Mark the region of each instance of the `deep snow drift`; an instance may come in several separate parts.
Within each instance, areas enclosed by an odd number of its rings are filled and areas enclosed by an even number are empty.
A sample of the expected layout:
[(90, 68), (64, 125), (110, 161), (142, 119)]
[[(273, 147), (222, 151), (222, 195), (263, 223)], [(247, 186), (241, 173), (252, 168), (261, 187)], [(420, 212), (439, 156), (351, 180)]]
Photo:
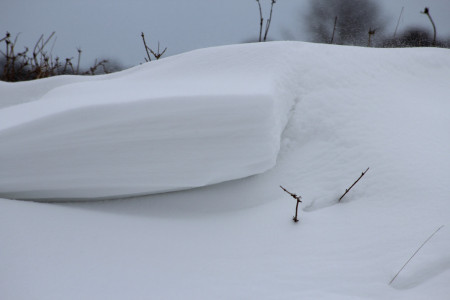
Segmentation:
[[(123, 72), (99, 77), (58, 77), (16, 84), (1, 83), (0, 87), (6, 103), (0, 111), (0, 138), (2, 142), (0, 157), (5, 157), (0, 172), (0, 196), (25, 199), (103, 198), (155, 193), (196, 187), (249, 176), (266, 171), (274, 166), (280, 145), (280, 136), (295, 98), (292, 84), (284, 79), (290, 75), (292, 61), (283, 55), (274, 56), (276, 48), (271, 47), (255, 52), (253, 46), (246, 49), (231, 47), (198, 51), (139, 66)], [(273, 55), (275, 59), (267, 63), (266, 58)]]
[[(199, 148), (201, 155), (222, 155), (218, 168), (232, 178), (237, 178), (248, 163), (257, 159), (268, 169), (277, 157), (275, 166), (262, 174), (190, 190), (119, 200), (80, 203), (50, 204), (0, 199), (0, 298), (7, 299), (341, 299), (447, 299), (450, 292), (450, 100), (450, 51), (445, 49), (374, 49), (300, 43), (266, 43), (206, 49), (166, 59), (110, 76), (95, 77), (84, 83), (75, 82), (79, 78), (57, 78), (63, 85), (44, 80), (30, 83), (29, 88), (19, 89), (9, 85), (0, 85), (0, 92), (26, 103), (2, 109), (1, 130), (1, 187), (15, 187), (9, 190), (33, 198), (33, 189), (20, 183), (32, 184), (41, 177), (52, 185), (51, 175), (59, 166), (50, 157), (35, 163), (32, 158), (44, 159), (47, 151), (78, 162), (91, 156), (90, 169), (103, 175), (110, 171), (98, 153), (116, 151), (107, 144), (130, 144), (128, 150), (141, 151), (131, 141), (149, 142), (148, 137), (181, 146), (180, 136), (186, 136), (189, 146)], [(161, 112), (140, 112), (139, 106), (163, 99), (184, 102), (182, 111), (173, 106)], [(164, 175), (173, 170), (193, 171), (193, 165), (179, 166), (167, 159), (173, 157), (182, 162), (184, 153), (170, 150), (157, 159), (167, 162)], [(303, 197), (299, 224), (291, 222), (296, 202), (279, 188), (280, 184)], [(426, 238), (441, 225), (445, 225), (419, 252), (390, 286), (389, 281)], [(173, 138), (166, 140), (155, 132), (143, 133), (150, 128), (146, 116), (156, 117)], [(135, 86), (137, 96), (148, 92), (142, 86), (159, 83), (140, 100), (134, 98), (127, 102), (118, 86)], [(180, 188), (180, 179), (199, 182), (215, 171), (199, 165), (205, 172), (174, 175)], [(119, 148), (113, 168), (134, 171), (120, 164), (123, 160), (141, 162), (155, 157), (119, 157), (125, 149)], [(197, 89), (213, 103), (207, 107), (216, 114), (209, 119), (197, 111), (196, 104), (208, 105), (206, 98), (196, 97)], [(369, 171), (338, 205), (337, 199), (368, 166)], [(96, 153), (73, 152), (77, 144), (67, 144), (66, 134)], [(222, 151), (207, 142), (216, 143), (215, 134), (231, 143)], [(20, 114), (16, 112), (42, 104), (46, 110)], [(78, 184), (75, 173), (69, 182), (60, 184), (63, 191)], [(187, 123), (172, 123), (164, 117), (173, 115)], [(92, 186), (102, 193), (99, 179), (93, 175)], [(31, 164), (42, 167), (34, 177), (28, 168)], [(193, 112), (206, 126), (196, 126), (191, 117)], [(138, 186), (126, 179), (118, 189)], [(87, 113), (86, 124), (72, 119)], [(103, 94), (104, 86), (111, 100), (91, 96)], [(90, 106), (80, 94), (86, 94), (95, 105)], [(101, 119), (111, 123), (101, 125), (97, 111), (104, 112)], [(230, 115), (219, 115), (215, 104)], [(247, 168), (247, 175), (258, 171), (254, 166)], [(252, 148), (245, 142), (247, 138), (258, 147)], [(30, 157), (20, 165), (17, 157)], [(133, 123), (132, 113), (142, 118)], [(34, 141), (39, 151), (33, 157)], [(126, 135), (136, 129), (139, 135)], [(68, 179), (68, 173), (57, 174)]]

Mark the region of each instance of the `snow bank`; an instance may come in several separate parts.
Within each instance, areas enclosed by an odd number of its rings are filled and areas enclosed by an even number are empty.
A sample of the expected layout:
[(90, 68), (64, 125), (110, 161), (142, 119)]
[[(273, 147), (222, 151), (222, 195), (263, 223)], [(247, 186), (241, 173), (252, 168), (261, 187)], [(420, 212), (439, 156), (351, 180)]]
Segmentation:
[(280, 145), (280, 136), (288, 118), (288, 112), (293, 103), (294, 94), (285, 94), (291, 87), (279, 83), (290, 70), (289, 61), (277, 55), (280, 46), (274, 45), (260, 49), (255, 44), (244, 47), (234, 46), (196, 51), (139, 66), (123, 72), (99, 77), (57, 77), (44, 80), (11, 84), (1, 83), (0, 90), (9, 105), (14, 101), (21, 104), (7, 106), (0, 110), (1, 169), (0, 196), (24, 199), (72, 199), (117, 197), (171, 191), (207, 185), (248, 176), (263, 172), (274, 166)]
[[(1, 143), (0, 196), (23, 199), (50, 199), (61, 200), (121, 197), (187, 189), (245, 177), (267, 171), (275, 165), (284, 129), (293, 111), (302, 110), (294, 122), (303, 122), (300, 129), (301, 139), (306, 142), (319, 132), (333, 138), (344, 128), (351, 126), (353, 112), (360, 110), (365, 113), (380, 100), (379, 114), (398, 114), (399, 120), (413, 123), (417, 121), (402, 114), (402, 108), (417, 104), (410, 101), (411, 96), (428, 98), (429, 102), (418, 102), (425, 110), (434, 102), (441, 102), (442, 86), (448, 73), (449, 55), (446, 49), (373, 49), (317, 45), (291, 42), (238, 45), (199, 50), (139, 66), (119, 73), (97, 77), (59, 77), (38, 81), (0, 85), (0, 91), (8, 97), (5, 103), (11, 103), (13, 99), (21, 104), (7, 106), (0, 110), (0, 139)], [(322, 111), (321, 101), (332, 101), (326, 109), (339, 110), (345, 105), (344, 113), (323, 123), (316, 118), (328, 118), (330, 111)], [(396, 124), (381, 124), (372, 134), (376, 134)], [(378, 151), (378, 140), (393, 137), (380, 136), (373, 144), (370, 151)], [(378, 122), (377, 115), (369, 114), (370, 122)], [(314, 99), (311, 105), (302, 108), (306, 99)], [(289, 134), (282, 140), (288, 144)], [(390, 98), (401, 98), (394, 103)]]
[[(147, 114), (155, 118), (153, 123), (171, 134), (174, 145), (182, 147), (181, 138), (187, 135), (205, 148), (198, 155), (208, 155), (218, 135), (229, 141), (219, 163), (232, 164), (231, 156), (239, 153), (244, 138), (258, 139), (255, 144), (282, 137), (275, 167), (259, 175), (189, 190), (116, 200), (50, 204), (0, 199), (0, 296), (5, 299), (148, 299), (231, 299), (420, 299), (447, 300), (450, 293), (450, 158), (450, 84), (450, 55), (447, 49), (375, 49), (299, 43), (265, 43), (202, 50), (83, 83), (69, 83), (34, 101), (35, 105), (60, 93), (63, 97), (46, 108), (50, 113), (36, 111), (34, 115), (15, 114), (11, 119), (0, 118), (0, 126), (11, 127), (2, 131), (0, 148), (9, 147), (2, 139), (7, 136), (17, 147), (3, 152), (14, 158), (14, 151), (29, 153), (30, 160), (1, 171), (0, 180), (7, 181), (12, 173), (17, 190), (32, 159), (32, 142), (44, 140), (35, 156), (41, 159), (46, 150), (80, 161), (93, 154), (70, 150), (73, 146), (66, 136), (108, 155), (120, 146), (114, 168), (134, 171), (120, 164), (124, 161), (144, 161), (147, 157), (135, 157), (131, 140), (145, 146), (149, 121)], [(148, 100), (126, 102), (118, 93), (109, 93), (103, 104), (81, 103), (78, 108), (64, 109), (83, 101), (80, 93), (101, 95), (104, 86), (119, 86), (123, 76), (124, 86), (147, 80), (143, 73), (157, 83), (151, 91), (153, 101), (190, 102), (177, 111), (177, 105), (150, 104)], [(212, 100), (225, 110), (235, 112), (226, 116), (216, 112), (212, 105), (206, 107), (215, 113), (210, 117), (196, 110), (208, 101), (195, 96), (194, 84), (215, 96)], [(296, 202), (279, 188), (280, 184), (303, 197), (299, 212), (301, 222), (292, 222)], [(390, 281), (421, 244), (441, 225), (445, 225), (415, 256), (390, 286)], [(90, 162), (92, 171), (108, 174), (101, 156), (96, 154)], [(262, 115), (272, 115), (277, 129), (260, 128)], [(341, 201), (336, 201), (368, 166), (369, 171)], [(173, 96), (164, 98), (171, 84), (184, 87), (186, 94), (175, 95), (179, 89), (172, 89)], [(158, 106), (162, 114), (139, 110), (138, 106)], [(171, 114), (184, 121), (171, 123), (163, 116)], [(255, 158), (249, 155), (234, 158), (244, 164)], [(74, 114), (81, 109), (87, 114), (82, 123), (72, 119), (85, 114)], [(65, 100), (71, 87), (79, 93), (71, 96), (77, 101)], [(200, 126), (190, 116), (192, 112), (208, 126)], [(168, 161), (165, 172), (182, 167)], [(40, 173), (48, 177), (51, 172), (37, 170), (33, 180), (39, 180)], [(188, 173), (183, 180), (197, 180), (201, 175)], [(246, 85), (242, 80), (246, 74), (257, 76)], [(99, 176), (92, 180), (92, 186), (100, 191)], [(46, 129), (32, 131), (31, 120)], [(3, 153), (0, 157), (2, 169), (9, 162)], [(189, 75), (189, 65), (196, 65), (196, 75)], [(166, 151), (160, 158), (167, 161), (172, 152)], [(153, 131), (152, 137), (171, 142)], [(289, 119), (282, 133), (276, 131), (283, 127), (287, 114)], [(229, 96), (232, 89), (241, 100)], [(271, 108), (258, 103), (275, 103)], [(195, 64), (185, 57), (197, 57)], [(60, 163), (71, 167), (69, 162), (61, 159)], [(99, 125), (103, 118), (111, 124)], [(21, 142), (31, 148), (18, 147)], [(134, 184), (126, 179), (124, 186)], [(276, 137), (263, 137), (270, 132)], [(203, 158), (202, 165), (211, 163)]]

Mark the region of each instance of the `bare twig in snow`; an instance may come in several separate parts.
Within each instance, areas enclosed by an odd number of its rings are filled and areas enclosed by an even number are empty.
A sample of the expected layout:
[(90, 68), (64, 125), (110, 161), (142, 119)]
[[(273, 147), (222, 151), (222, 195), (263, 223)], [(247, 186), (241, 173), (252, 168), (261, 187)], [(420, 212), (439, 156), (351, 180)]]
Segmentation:
[(402, 267), (392, 279), (389, 283), (390, 286), (392, 283), (400, 273), (412, 259), (420, 250), (438, 231), (444, 227), (444, 225), (441, 225), (438, 229), (431, 234), (421, 245), (414, 253), (406, 262)]
[(344, 194), (339, 198), (339, 203), (341, 200), (352, 188), (365, 174), (369, 169), (369, 166), (354, 183), (347, 189), (346, 190)]
[(292, 197), (297, 200), (296, 206), (296, 210), (295, 215), (293, 218), (294, 222), (298, 222), (298, 207), (300, 202), (302, 202), (301, 200), (301, 196), (295, 195), (297, 194), (292, 193), (287, 190), (282, 186), (280, 184), (280, 188), (282, 189)]

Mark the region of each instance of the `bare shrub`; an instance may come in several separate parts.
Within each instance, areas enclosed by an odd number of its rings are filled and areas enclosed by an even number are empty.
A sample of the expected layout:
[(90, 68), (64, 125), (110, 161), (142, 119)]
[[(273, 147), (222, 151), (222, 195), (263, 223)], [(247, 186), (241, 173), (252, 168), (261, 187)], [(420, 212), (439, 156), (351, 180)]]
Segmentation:
[[(80, 75), (92, 75), (106, 73), (110, 73), (108, 67), (108, 60), (96, 60), (94, 64), (87, 70), (80, 70), (80, 64), (82, 51), (79, 47), (77, 50), (78, 52), (76, 68), (72, 63), (73, 57), (61, 60), (58, 56), (54, 57), (51, 50), (53, 46), (48, 50), (49, 44), (56, 42), (55, 32), (52, 32), (46, 39), (42, 33), (30, 52), (30, 47), (25, 47), (22, 52), (17, 52), (16, 47), (19, 36), (19, 34), (13, 39), (8, 31), (4, 37), (0, 39), (0, 68), (1, 72), (0, 76), (0, 80), (12, 82), (30, 80), (44, 78), (59, 75), (69, 74)], [(2, 51), (1, 43), (5, 46)]]

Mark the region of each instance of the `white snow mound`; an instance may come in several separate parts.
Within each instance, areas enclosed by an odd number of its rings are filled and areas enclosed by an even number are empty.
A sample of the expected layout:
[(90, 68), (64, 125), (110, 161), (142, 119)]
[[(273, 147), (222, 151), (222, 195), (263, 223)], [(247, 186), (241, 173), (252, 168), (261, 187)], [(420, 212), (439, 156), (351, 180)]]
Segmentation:
[(3, 107), (0, 111), (0, 139), (1, 143), (0, 196), (23, 199), (59, 199), (110, 198), (178, 190), (202, 186), (244, 177), (263, 172), (274, 166), (280, 146), (280, 136), (288, 118), (288, 113), (293, 103), (295, 93), (289, 93), (289, 84), (281, 84), (292, 68), (290, 60), (279, 54), (279, 44), (265, 47), (250, 45), (244, 47), (232, 46), (201, 50), (142, 65), (126, 71), (110, 75), (95, 77), (64, 76), (29, 82), (0, 84)]

